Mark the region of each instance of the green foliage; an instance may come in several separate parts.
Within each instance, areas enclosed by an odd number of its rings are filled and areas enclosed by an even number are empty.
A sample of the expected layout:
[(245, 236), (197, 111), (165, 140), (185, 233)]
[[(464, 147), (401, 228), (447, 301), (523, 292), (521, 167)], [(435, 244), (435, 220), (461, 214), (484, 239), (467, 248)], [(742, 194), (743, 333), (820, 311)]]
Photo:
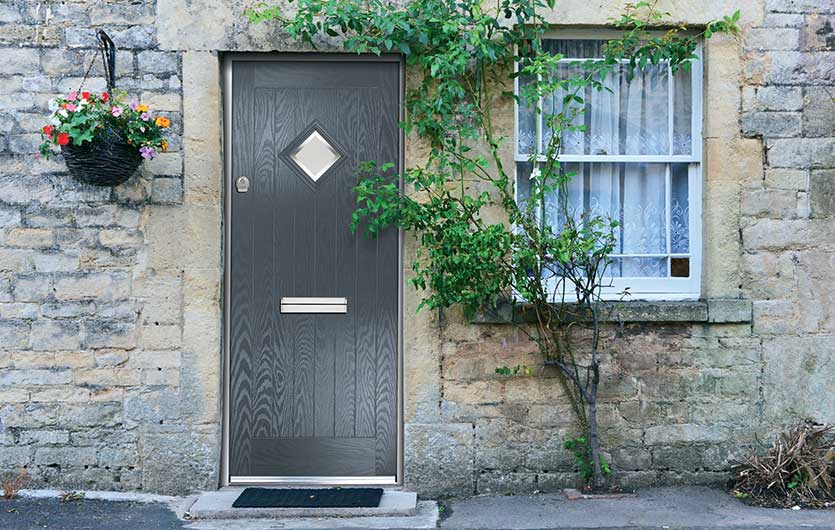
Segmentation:
[[(683, 26), (652, 34), (647, 30), (661, 26), (666, 15), (655, 10), (655, 2), (630, 3), (621, 17), (610, 22), (622, 31), (622, 37), (608, 41), (601, 58), (576, 62), (575, 74), (566, 76), (558, 67), (561, 57), (542, 50), (541, 39), (548, 26), (540, 13), (554, 8), (555, 0), (410, 0), (404, 3), (381, 0), (298, 0), (295, 15), (285, 16), (287, 4), (259, 3), (245, 12), (252, 22), (278, 21), (289, 36), (314, 46), (321, 37), (336, 38), (347, 51), (357, 53), (402, 53), (413, 75), (405, 100), (406, 120), (401, 124), (407, 134), (419, 136), (429, 150), (425, 162), (394, 175), (394, 165), (385, 160), (362, 163), (352, 227), (373, 236), (394, 226), (415, 235), (419, 243), (410, 281), (424, 295), (418, 309), (462, 305), (467, 313), (509, 298), (523, 299), (535, 317), (534, 324), (518, 326), (538, 347), (547, 364), (557, 366), (561, 382), (588, 437), (572, 442), (571, 449), (581, 453), (585, 478), (601, 476), (609, 465), (598, 456), (595, 404), (599, 380), (599, 304), (615, 242), (616, 221), (587, 211), (570, 211), (566, 187), (573, 175), (564, 171), (559, 162), (564, 132), (585, 130), (577, 118), (586, 111), (585, 90), (606, 90), (603, 81), (616, 68), (630, 70), (664, 62), (674, 69), (690, 67), (700, 39), (719, 32), (735, 33), (739, 13), (707, 24), (701, 33), (686, 33)], [(504, 166), (507, 139), (497, 133), (493, 110), (508, 103), (508, 97), (534, 110), (553, 133), (541, 152), (530, 154), (532, 172), (528, 197), (516, 199), (512, 169)], [(588, 364), (579, 363), (566, 342), (568, 299), (592, 316), (593, 337)], [(564, 94), (561, 105), (547, 112), (534, 103), (558, 92)], [(547, 222), (542, 213), (553, 198), (557, 198), (560, 223)], [(518, 75), (536, 81), (524, 84), (518, 96), (508, 89)], [(499, 375), (528, 374), (526, 366), (496, 368)]]
[[(572, 452), (575, 458), (575, 465), (579, 474), (583, 480), (587, 482), (591, 480), (594, 474), (594, 468), (591, 447), (586, 438), (582, 437), (570, 438), (564, 440), (563, 447), (567, 450)], [(601, 454), (598, 459), (602, 473), (606, 475), (612, 474), (608, 463)]]
[(516, 365), (515, 367), (511, 368), (507, 366), (503, 366), (495, 368), (495, 373), (505, 376), (518, 375), (522, 375), (529, 376), (533, 375), (534, 371), (532, 367), (525, 365)]

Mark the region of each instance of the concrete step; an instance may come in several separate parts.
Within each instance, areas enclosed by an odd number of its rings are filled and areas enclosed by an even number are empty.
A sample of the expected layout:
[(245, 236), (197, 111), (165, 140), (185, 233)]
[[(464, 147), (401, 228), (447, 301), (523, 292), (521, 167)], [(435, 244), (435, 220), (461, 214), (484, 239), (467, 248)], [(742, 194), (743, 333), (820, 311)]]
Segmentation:
[(413, 517), (417, 511), (417, 493), (385, 488), (379, 506), (368, 508), (233, 508), (232, 504), (245, 488), (241, 487), (226, 487), (219, 490), (202, 493), (187, 511), (185, 517), (193, 519), (260, 519), (267, 518), (278, 519), (282, 518), (329, 517)]

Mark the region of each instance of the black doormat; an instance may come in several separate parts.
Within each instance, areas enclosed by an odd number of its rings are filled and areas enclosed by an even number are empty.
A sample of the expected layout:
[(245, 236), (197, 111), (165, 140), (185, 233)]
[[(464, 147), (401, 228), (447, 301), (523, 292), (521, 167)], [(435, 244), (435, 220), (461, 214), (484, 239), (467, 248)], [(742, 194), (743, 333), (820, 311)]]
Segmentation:
[(383, 488), (349, 488), (293, 489), (246, 488), (234, 502), (232, 506), (236, 508), (357, 508), (378, 507), (383, 493)]

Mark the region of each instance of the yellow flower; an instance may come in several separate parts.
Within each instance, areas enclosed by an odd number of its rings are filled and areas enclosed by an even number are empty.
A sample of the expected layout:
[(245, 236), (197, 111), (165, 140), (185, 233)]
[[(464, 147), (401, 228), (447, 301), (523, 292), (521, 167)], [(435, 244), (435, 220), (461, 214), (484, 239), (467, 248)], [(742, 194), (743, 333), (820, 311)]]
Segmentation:
[(168, 118), (160, 116), (161, 117), (157, 117), (155, 121), (156, 125), (162, 128), (166, 128), (170, 126), (170, 121)]
[(163, 140), (161, 144), (161, 148), (163, 152), (167, 152), (169, 145), (167, 141)]
[(150, 109), (149, 108), (147, 105), (141, 104), (137, 106), (137, 111), (141, 113), (146, 112)]

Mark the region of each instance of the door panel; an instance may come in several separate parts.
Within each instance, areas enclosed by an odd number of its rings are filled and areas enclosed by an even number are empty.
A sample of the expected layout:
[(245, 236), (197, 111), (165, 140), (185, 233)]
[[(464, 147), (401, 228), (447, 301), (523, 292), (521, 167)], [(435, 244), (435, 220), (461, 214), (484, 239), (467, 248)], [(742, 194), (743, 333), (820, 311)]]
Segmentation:
[[(355, 206), (356, 167), (359, 161), (399, 162), (399, 64), (394, 62), (266, 61), (238, 61), (232, 63), (232, 181), (243, 175), (251, 181), (246, 194), (231, 189), (229, 300), (229, 469), (231, 477), (291, 477), (295, 476), (390, 477), (397, 474), (397, 416), (399, 247), (397, 230), (389, 230), (374, 239), (350, 232), (351, 214)], [(281, 297), (346, 297), (348, 312), (327, 314), (281, 313)], [(328, 159), (320, 141), (327, 142), (340, 157), (319, 177), (314, 166)], [(303, 157), (293, 158), (297, 150), (314, 148)]]

